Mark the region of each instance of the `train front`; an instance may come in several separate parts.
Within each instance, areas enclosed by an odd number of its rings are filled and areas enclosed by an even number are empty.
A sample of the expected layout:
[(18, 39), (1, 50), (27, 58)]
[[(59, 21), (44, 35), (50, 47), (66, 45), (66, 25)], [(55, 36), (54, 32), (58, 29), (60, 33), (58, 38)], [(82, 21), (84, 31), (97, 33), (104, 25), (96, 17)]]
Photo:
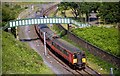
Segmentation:
[(84, 69), (86, 64), (86, 60), (85, 53), (83, 52), (76, 52), (78, 53), (74, 53), (73, 58), (73, 63), (75, 67), (76, 65), (76, 67)]

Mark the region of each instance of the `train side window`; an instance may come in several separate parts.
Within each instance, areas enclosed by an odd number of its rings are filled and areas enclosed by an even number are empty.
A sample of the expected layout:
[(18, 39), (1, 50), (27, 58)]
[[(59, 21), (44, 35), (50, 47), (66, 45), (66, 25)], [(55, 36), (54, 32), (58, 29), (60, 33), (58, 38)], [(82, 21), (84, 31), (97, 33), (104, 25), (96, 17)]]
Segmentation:
[(52, 42), (52, 45), (54, 45), (54, 42)]
[(55, 44), (54, 46), (57, 48), (59, 48), (59, 45)]
[(59, 50), (62, 51), (62, 48), (60, 47), (59, 46)]
[(56, 46), (57, 45), (53, 42), (52, 41), (52, 45)]
[(57, 45), (53, 42), (52, 41), (52, 46), (53, 44), (55, 48), (56, 47), (57, 49)]
[(69, 55), (67, 51), (66, 52), (67, 57)]
[(55, 44), (54, 45), (57, 49), (57, 45)]
[(62, 51), (65, 55), (64, 50), (62, 50)]
[(66, 50), (64, 50), (64, 54), (66, 54)]
[(62, 52), (68, 56), (68, 52), (66, 50), (62, 50), (64, 51)]
[(69, 56), (69, 54), (66, 50), (67, 54), (66, 52), (67, 56)]

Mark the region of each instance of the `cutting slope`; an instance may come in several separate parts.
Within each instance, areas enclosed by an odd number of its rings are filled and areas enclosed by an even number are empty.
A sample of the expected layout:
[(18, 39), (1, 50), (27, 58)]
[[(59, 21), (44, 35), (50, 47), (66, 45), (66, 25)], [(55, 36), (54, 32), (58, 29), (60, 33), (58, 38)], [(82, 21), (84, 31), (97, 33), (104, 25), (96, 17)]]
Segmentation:
[(3, 74), (14, 74), (12, 73), (17, 74), (53, 74), (53, 72), (45, 65), (44, 64), (42, 58), (32, 49), (26, 44), (21, 42), (17, 40), (9, 33), (7, 33), (3, 31), (2, 34), (2, 70)]

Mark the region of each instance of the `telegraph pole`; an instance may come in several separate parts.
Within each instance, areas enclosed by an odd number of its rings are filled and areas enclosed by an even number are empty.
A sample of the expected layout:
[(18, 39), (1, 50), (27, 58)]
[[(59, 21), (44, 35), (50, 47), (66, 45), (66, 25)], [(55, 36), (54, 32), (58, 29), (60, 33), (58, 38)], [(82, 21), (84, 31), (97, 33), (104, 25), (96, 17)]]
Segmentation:
[(47, 56), (46, 44), (46, 40), (45, 33), (44, 31), (44, 44), (45, 56)]

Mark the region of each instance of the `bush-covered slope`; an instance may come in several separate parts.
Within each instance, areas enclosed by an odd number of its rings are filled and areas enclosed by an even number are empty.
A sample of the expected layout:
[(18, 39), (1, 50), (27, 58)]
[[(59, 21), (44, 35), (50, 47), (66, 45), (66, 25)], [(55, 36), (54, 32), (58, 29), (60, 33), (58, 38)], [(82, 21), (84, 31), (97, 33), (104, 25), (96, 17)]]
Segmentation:
[(53, 74), (53, 73), (43, 62), (42, 58), (33, 50), (26, 44), (16, 40), (10, 33), (7, 33), (3, 31), (2, 34), (2, 73), (5, 74), (14, 74), (12, 73), (19, 74)]

